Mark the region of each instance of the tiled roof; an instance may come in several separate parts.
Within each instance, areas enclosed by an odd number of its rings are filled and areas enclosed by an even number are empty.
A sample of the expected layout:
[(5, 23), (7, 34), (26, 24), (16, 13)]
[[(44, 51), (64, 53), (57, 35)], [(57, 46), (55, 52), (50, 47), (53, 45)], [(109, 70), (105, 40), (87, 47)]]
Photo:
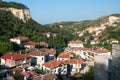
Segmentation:
[(104, 48), (102, 48), (98, 47), (100, 48), (89, 49), (89, 51), (97, 53), (106, 53), (111, 51)]
[(33, 51), (27, 54), (34, 56), (44, 56), (49, 54), (46, 52), (39, 51), (35, 50), (37, 51)]
[(70, 59), (70, 64), (82, 64), (83, 62), (83, 60), (81, 59), (77, 59), (73, 58), (75, 59)]
[(19, 60), (27, 58), (29, 58), (31, 57), (27, 54), (22, 54), (9, 52), (7, 53), (0, 58), (4, 59), (8, 59), (15, 60)]
[(64, 52), (60, 54), (59, 53), (58, 58), (71, 58), (69, 57), (74, 56), (70, 53), (68, 52)]
[(44, 66), (48, 68), (52, 68), (50, 69), (54, 68), (57, 68), (61, 63), (61, 62), (56, 60), (56, 59), (52, 60), (51, 60), (43, 64), (43, 66)]
[(80, 40), (74, 40), (76, 41), (72, 41), (69, 43), (74, 44), (82, 44), (84, 43)]
[(14, 39), (26, 40), (29, 40), (29, 38), (25, 36), (20, 36), (22, 37), (15, 37)]
[(56, 50), (52, 49), (49, 49), (48, 52), (50, 55), (55, 55), (56, 54)]

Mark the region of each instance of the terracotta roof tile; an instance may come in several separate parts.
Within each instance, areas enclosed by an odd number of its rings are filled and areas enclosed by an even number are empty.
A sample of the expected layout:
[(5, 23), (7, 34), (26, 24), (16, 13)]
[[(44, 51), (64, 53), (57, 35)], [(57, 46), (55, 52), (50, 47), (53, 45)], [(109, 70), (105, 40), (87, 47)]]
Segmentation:
[(82, 64), (83, 62), (83, 60), (81, 59), (77, 59), (73, 58), (75, 59), (70, 59), (70, 64)]
[(43, 66), (50, 68), (57, 68), (61, 63), (61, 62), (56, 60), (56, 59), (52, 60), (51, 60), (43, 64)]
[(49, 54), (47, 52), (39, 51), (35, 50), (37, 51), (33, 51), (27, 54), (34, 56), (44, 56)]
[(89, 51), (97, 53), (106, 53), (111, 51), (104, 48), (102, 48), (98, 47), (100, 48), (89, 49)]
[(68, 52), (64, 52), (60, 54), (59, 53), (58, 58), (71, 58), (69, 57), (74, 56), (70, 53)]
[(29, 38), (25, 36), (20, 36), (22, 37), (15, 37), (14, 39), (26, 40), (29, 40)]
[(30, 55), (26, 54), (22, 54), (9, 52), (7, 53), (0, 58), (4, 59), (8, 59), (15, 60), (20, 60), (26, 58), (30, 58)]

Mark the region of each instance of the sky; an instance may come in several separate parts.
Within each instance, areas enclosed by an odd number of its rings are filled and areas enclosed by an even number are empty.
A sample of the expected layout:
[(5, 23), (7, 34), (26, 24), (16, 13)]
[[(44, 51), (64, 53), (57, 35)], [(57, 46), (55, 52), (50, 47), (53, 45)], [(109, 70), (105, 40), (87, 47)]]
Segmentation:
[(66, 21), (78, 21), (85, 20), (96, 19), (102, 16), (104, 16), (116, 13), (120, 13), (120, 0), (3, 0), (6, 1), (11, 1), (22, 3), (26, 5), (28, 7), (29, 7), (31, 15), (33, 19), (41, 24), (48, 24), (57, 22)]

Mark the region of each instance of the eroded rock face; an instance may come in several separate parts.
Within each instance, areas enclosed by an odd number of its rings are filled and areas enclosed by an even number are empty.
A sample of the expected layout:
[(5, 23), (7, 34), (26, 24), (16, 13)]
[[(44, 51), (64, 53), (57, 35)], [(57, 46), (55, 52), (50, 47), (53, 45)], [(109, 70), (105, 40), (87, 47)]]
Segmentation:
[(0, 10), (2, 10), (11, 11), (14, 16), (20, 19), (24, 22), (28, 21), (31, 17), (29, 9), (21, 9), (9, 8), (0, 8)]

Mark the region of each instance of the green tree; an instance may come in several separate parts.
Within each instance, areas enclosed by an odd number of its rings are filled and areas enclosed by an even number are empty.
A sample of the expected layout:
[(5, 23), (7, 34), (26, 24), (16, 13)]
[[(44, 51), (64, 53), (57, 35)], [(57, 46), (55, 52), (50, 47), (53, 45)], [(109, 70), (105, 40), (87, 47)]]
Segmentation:
[(90, 68), (88, 72), (83, 75), (83, 80), (94, 80), (94, 67), (92, 66), (90, 66)]

